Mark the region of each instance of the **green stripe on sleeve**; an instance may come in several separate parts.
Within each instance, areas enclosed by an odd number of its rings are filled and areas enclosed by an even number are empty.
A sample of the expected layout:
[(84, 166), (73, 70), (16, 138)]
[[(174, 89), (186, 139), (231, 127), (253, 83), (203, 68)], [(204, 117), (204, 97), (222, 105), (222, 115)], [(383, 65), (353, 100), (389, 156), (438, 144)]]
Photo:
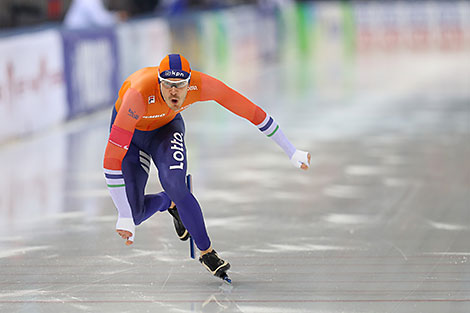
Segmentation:
[(120, 187), (124, 187), (125, 185), (126, 184), (112, 185), (108, 184), (107, 186), (111, 188)]
[(279, 125), (277, 125), (277, 126), (273, 132), (271, 134), (267, 135), (267, 137), (271, 137), (272, 136), (276, 133), (279, 128)]

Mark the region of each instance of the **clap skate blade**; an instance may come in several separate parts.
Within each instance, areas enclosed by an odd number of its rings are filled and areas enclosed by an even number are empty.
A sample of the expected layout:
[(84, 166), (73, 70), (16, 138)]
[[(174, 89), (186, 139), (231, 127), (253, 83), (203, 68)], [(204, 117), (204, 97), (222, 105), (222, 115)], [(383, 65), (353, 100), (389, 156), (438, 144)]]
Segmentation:
[(221, 278), (225, 283), (230, 284), (232, 282), (226, 271), (230, 268), (230, 264), (227, 265), (229, 266), (225, 266), (225, 267), (220, 269), (216, 272), (214, 276)]
[(231, 285), (232, 281), (227, 274), (228, 273), (223, 272), (219, 277), (226, 283), (230, 285)]

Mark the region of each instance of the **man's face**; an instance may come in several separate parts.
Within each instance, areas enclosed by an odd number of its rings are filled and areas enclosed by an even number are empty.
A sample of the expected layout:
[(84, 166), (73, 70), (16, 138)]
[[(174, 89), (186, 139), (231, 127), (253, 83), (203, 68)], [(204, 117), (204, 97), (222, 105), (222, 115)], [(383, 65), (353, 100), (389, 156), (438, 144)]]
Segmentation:
[(182, 106), (184, 102), (188, 92), (188, 80), (183, 80), (175, 78), (165, 79), (161, 80), (160, 87), (162, 94), (164, 100), (170, 109), (174, 111), (178, 111)]

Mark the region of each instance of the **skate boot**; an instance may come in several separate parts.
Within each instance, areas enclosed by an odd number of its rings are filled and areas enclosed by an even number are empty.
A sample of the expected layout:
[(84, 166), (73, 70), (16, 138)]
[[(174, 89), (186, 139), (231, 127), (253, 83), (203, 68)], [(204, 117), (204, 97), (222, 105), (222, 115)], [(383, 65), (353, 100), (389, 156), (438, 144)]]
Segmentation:
[(221, 278), (230, 285), (231, 281), (226, 272), (230, 269), (230, 264), (219, 257), (215, 250), (214, 250), (201, 256), (199, 260), (204, 267), (215, 276)]
[(173, 217), (173, 220), (176, 232), (180, 240), (185, 241), (190, 237), (189, 233), (186, 229), (182, 222), (178, 212), (176, 206), (173, 208), (169, 208), (168, 211)]

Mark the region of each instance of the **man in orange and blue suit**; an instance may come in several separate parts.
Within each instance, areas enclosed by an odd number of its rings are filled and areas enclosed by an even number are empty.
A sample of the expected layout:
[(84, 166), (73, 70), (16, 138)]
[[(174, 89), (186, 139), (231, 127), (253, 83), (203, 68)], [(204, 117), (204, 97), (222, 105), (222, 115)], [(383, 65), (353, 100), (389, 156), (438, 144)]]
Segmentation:
[[(146, 67), (130, 75), (123, 84), (113, 110), (110, 133), (104, 157), (104, 171), (109, 190), (118, 212), (116, 230), (129, 246), (133, 243), (135, 235), (135, 227), (157, 212), (168, 210), (173, 215), (180, 239), (185, 240), (191, 235), (201, 254), (200, 261), (211, 273), (217, 276), (229, 268), (231, 264), (219, 258), (212, 246), (206, 229), (202, 212), (199, 203), (186, 186), (187, 159), (185, 141), (185, 126), (181, 112), (196, 102), (213, 100), (235, 114), (246, 119), (257, 126), (259, 130), (275, 141), (284, 151), (296, 167), (307, 170), (310, 163), (310, 154), (295, 148), (283, 133), (275, 120), (262, 109), (242, 95), (215, 78), (198, 71), (191, 70), (189, 62), (180, 54), (170, 54), (163, 59), (158, 67)], [(164, 191), (157, 194), (143, 194), (147, 182), (151, 159), (157, 167), (160, 181)]]

